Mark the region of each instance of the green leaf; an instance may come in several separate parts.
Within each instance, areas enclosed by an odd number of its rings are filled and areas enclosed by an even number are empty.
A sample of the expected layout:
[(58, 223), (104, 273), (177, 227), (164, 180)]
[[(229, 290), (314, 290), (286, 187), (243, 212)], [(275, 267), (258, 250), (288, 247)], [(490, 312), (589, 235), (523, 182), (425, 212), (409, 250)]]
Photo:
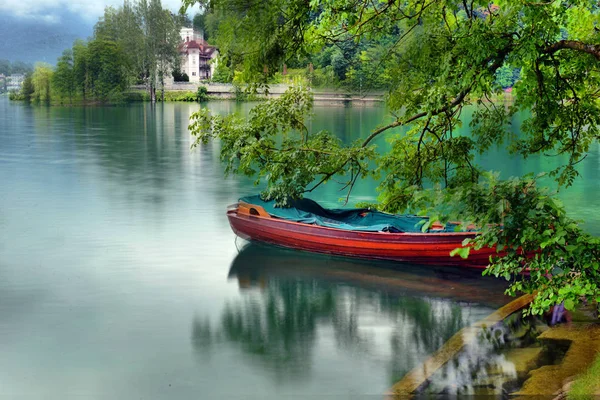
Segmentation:
[(566, 309), (571, 311), (575, 309), (575, 302), (571, 299), (567, 299), (564, 301), (564, 305)]
[(461, 247), (455, 249), (450, 252), (450, 256), (454, 257), (454, 256), (458, 254), (461, 258), (466, 259), (468, 258), (470, 251), (470, 247)]

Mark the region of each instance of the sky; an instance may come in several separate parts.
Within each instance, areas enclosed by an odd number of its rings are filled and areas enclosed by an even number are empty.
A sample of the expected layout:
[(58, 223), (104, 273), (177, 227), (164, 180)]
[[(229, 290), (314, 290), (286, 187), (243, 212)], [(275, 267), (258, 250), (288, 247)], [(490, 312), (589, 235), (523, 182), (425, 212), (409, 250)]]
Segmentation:
[[(77, 16), (81, 20), (91, 25), (93, 25), (102, 14), (105, 6), (119, 6), (124, 2), (121, 0), (2, 0), (0, 3), (0, 13), (8, 16), (48, 23), (59, 24), (70, 23), (69, 19), (65, 19), (65, 15)], [(181, 0), (162, 0), (163, 7), (167, 8), (173, 11), (177, 11), (181, 5)]]
[[(106, 6), (120, 6), (124, 0), (0, 0), (0, 59), (8, 59), (12, 61), (23, 61), (31, 63), (41, 61), (54, 64), (64, 49), (69, 48), (75, 39), (85, 39), (92, 35), (94, 25), (102, 14)], [(167, 8), (173, 11), (178, 11), (181, 5), (181, 0), (162, 0), (163, 7)], [(198, 9), (188, 10), (188, 14), (193, 15)]]

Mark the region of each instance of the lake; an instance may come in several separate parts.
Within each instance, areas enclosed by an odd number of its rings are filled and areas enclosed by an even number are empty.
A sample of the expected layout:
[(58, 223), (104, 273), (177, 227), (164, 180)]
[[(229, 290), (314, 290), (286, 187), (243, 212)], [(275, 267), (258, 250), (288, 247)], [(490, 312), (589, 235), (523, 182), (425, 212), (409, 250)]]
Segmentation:
[[(481, 319), (506, 302), (503, 281), (480, 277), (478, 272), (354, 260), (309, 254), (245, 243), (235, 238), (225, 218), (225, 206), (257, 190), (247, 178), (224, 177), (217, 142), (189, 151), (192, 140), (187, 130), (188, 118), (200, 106), (194, 103), (138, 104), (121, 107), (32, 107), (0, 97), (0, 389), (4, 396), (54, 399), (77, 398), (222, 398), (278, 398), (290, 396), (338, 395), (343, 398), (384, 393), (396, 381), (426, 358), (459, 329)], [(334, 129), (344, 141), (356, 139), (375, 127), (386, 116), (384, 107), (317, 106), (311, 129)], [(583, 177), (563, 197), (570, 211), (586, 222), (587, 230), (600, 234), (599, 152), (597, 145), (580, 167)], [(538, 158), (524, 162), (499, 149), (480, 162), (507, 175), (549, 168)], [(250, 105), (224, 101), (207, 104), (217, 113), (246, 112)], [(326, 186), (313, 197), (327, 205), (335, 205), (339, 195), (334, 186)], [(351, 201), (374, 199), (374, 182), (361, 183)]]

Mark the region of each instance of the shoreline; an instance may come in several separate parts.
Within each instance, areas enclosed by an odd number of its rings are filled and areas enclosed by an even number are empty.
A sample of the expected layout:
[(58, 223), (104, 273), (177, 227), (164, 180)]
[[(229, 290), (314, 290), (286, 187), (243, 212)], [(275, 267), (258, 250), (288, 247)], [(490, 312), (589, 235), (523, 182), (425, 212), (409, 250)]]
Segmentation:
[[(246, 92), (247, 88), (230, 84), (198, 83), (172, 83), (165, 85), (165, 102), (195, 102), (216, 101), (222, 100), (242, 102), (257, 102), (280, 97), (291, 85), (276, 84), (267, 86), (267, 90), (256, 93)], [(320, 105), (343, 106), (372, 106), (385, 104), (386, 91), (372, 91), (361, 93), (331, 87), (329, 88), (311, 88), (314, 103)], [(115, 106), (139, 102), (150, 102), (150, 98), (145, 85), (133, 85), (126, 91), (116, 94), (113, 98), (103, 101), (97, 99), (83, 101), (78, 95), (73, 101), (63, 101), (63, 99), (54, 99), (43, 104), (65, 106)], [(509, 91), (498, 95), (497, 99), (508, 103), (512, 102), (512, 96)], [(10, 101), (25, 101), (20, 93), (13, 95), (9, 93)], [(198, 88), (206, 88), (202, 101), (198, 100)], [(157, 99), (156, 103), (161, 103), (161, 90), (157, 89), (156, 95)]]

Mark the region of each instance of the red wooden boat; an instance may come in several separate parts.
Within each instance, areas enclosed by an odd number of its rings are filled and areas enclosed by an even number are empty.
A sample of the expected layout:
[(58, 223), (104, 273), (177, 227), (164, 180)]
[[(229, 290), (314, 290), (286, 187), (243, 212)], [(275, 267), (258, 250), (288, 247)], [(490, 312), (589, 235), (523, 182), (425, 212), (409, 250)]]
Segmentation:
[(478, 250), (471, 249), (468, 259), (464, 259), (457, 255), (453, 257), (450, 256), (451, 251), (462, 246), (463, 239), (474, 238), (477, 232), (446, 232), (434, 229), (424, 233), (418, 232), (378, 232), (349, 230), (287, 220), (273, 216), (260, 205), (241, 201), (231, 206), (226, 213), (232, 229), (236, 235), (244, 239), (262, 242), (299, 250), (371, 259), (382, 259), (422, 264), (443, 265), (454, 265), (478, 268), (485, 268), (489, 263), (489, 257), (497, 252), (493, 248), (485, 248)]

